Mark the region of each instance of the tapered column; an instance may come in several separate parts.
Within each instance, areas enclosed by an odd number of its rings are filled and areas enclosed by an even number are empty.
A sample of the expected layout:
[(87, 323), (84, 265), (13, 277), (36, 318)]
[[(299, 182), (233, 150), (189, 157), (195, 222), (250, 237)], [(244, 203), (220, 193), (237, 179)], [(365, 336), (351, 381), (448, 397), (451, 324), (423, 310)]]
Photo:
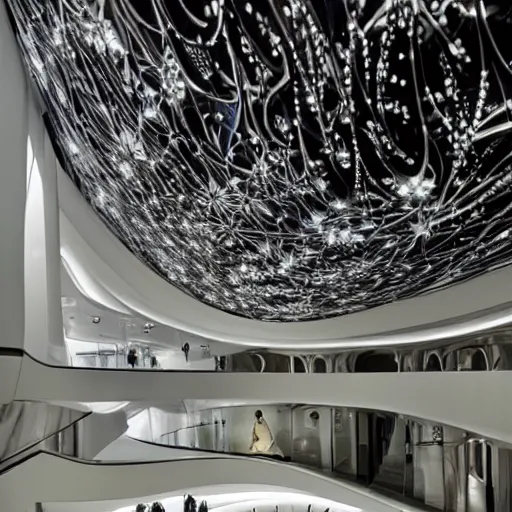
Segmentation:
[(0, 347), (22, 348), (24, 337), (24, 222), (26, 179), (27, 128), (27, 84), (12, 30), (8, 19), (4, 2), (0, 2), (0, 327)]
[(59, 364), (67, 364), (67, 352), (64, 341), (62, 326), (60, 268), (59, 214), (57, 180), (57, 163), (55, 154), (44, 125), (40, 111), (32, 95), (29, 93), (28, 132), (29, 159), (27, 169), (28, 177), (25, 222), (25, 349), (33, 356), (45, 362)]
[(0, 326), (0, 347), (22, 348), (44, 362), (57, 363), (67, 363), (67, 353), (63, 339), (60, 297), (60, 248), (56, 158), (44, 126), (39, 108), (29, 88), (18, 47), (7, 14), (4, 2), (0, 2)]

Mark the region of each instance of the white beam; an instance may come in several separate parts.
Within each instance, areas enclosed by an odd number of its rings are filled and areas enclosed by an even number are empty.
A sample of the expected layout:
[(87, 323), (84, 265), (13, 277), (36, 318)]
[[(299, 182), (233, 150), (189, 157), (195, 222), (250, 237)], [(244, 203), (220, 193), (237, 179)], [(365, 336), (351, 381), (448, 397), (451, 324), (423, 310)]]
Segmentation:
[(27, 129), (27, 84), (13, 33), (10, 26), (4, 2), (0, 2), (0, 325), (2, 326), (0, 336), (0, 347), (22, 348), (24, 337), (24, 220), (26, 185)]
[(382, 410), (442, 423), (477, 433), (490, 438), (512, 443), (512, 408), (508, 407), (512, 385), (512, 372), (440, 372), (325, 374), (181, 372), (61, 368), (50, 368), (24, 358), (16, 395), (19, 400), (51, 400), (59, 402), (141, 402), (150, 400), (153, 404), (175, 403), (179, 400), (233, 400), (239, 403), (297, 403)]

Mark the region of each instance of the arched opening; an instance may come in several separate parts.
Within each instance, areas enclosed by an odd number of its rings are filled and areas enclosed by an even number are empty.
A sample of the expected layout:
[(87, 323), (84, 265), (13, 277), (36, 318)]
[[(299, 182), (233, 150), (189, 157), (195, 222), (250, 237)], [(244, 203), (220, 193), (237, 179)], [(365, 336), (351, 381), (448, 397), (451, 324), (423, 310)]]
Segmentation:
[(263, 372), (274, 373), (288, 373), (291, 371), (290, 366), (290, 360), (289, 356), (279, 354), (269, 353), (265, 353), (261, 355), (265, 362), (264, 368)]
[(316, 357), (314, 360), (313, 365), (313, 369), (314, 373), (327, 373), (327, 364), (326, 360), (322, 357)]
[(260, 354), (244, 352), (240, 353), (237, 353), (227, 356), (224, 365), (225, 369), (227, 363), (227, 370), (231, 372), (246, 372), (255, 373), (264, 371), (265, 362), (263, 358)]
[(394, 353), (391, 352), (387, 353), (366, 352), (359, 355), (356, 360), (354, 371), (363, 373), (372, 372), (398, 372), (398, 365), (396, 361)]
[(484, 480), (484, 450), (485, 444), (480, 442), (481, 443), (473, 443), (474, 455), (474, 470), (476, 475), (480, 480)]
[(434, 353), (432, 353), (428, 358), (425, 369), (424, 371), (431, 372), (442, 371), (442, 364), (440, 359), (438, 355)]
[(258, 354), (251, 354), (251, 359), (254, 366), (254, 371), (257, 372), (262, 372), (264, 369), (264, 364), (265, 364), (264, 360), (262, 356)]
[(476, 371), (485, 371), (489, 370), (486, 356), (482, 350), (478, 349), (473, 355), (471, 359), (471, 370)]
[(294, 356), (293, 360), (294, 362), (294, 373), (307, 373), (305, 363), (300, 357)]

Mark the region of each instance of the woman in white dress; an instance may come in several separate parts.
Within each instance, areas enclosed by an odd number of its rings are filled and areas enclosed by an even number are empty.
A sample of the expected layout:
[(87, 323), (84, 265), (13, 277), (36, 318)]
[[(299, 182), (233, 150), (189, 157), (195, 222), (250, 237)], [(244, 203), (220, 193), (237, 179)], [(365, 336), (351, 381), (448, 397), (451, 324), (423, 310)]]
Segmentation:
[(252, 442), (250, 446), (250, 453), (256, 453), (284, 457), (283, 453), (276, 444), (268, 424), (264, 418), (261, 410), (257, 410), (255, 413), (255, 420), (252, 431)]

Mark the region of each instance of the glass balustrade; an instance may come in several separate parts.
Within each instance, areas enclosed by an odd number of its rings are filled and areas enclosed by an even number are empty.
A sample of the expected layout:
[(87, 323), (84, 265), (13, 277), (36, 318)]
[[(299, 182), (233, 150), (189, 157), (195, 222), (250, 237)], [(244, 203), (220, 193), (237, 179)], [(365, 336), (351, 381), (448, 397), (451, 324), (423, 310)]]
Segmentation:
[[(419, 419), (378, 411), (323, 407), (300, 404), (242, 406), (193, 411), (179, 407), (170, 412), (157, 408), (146, 409), (130, 419), (127, 435), (133, 443), (150, 443), (153, 456), (155, 447), (162, 450), (161, 460), (174, 460), (184, 455), (176, 451), (188, 450), (186, 457), (226, 455), (271, 459), (280, 463), (300, 466), (331, 478), (344, 480), (392, 496), (397, 500), (448, 512), (490, 512), (511, 510), (512, 504), (512, 485), (508, 476), (512, 471), (512, 446), (459, 429)], [(34, 446), (30, 454), (37, 450), (53, 451), (65, 455), (77, 455), (69, 441), (82, 431), (75, 424), (49, 439), (44, 445)], [(134, 456), (124, 444), (123, 460), (142, 462), (144, 449), (138, 447)], [(99, 456), (95, 464), (112, 462)], [(72, 435), (66, 436), (67, 429)]]
[(461, 510), (487, 512), (511, 510), (511, 482), (502, 476), (512, 471), (512, 447), (450, 426), (384, 412), (302, 405), (272, 405), (228, 407), (167, 416), (163, 411), (144, 411), (147, 429), (140, 429), (140, 416), (138, 439), (167, 448), (269, 458), (310, 468), (335, 478), (340, 478), (388, 493), (394, 493), (402, 499), (420, 503), (439, 510), (457, 512)]
[[(512, 331), (505, 330), (447, 343), (428, 343), (411, 346), (370, 349), (341, 350), (318, 354), (310, 353), (298, 353), (282, 354), (269, 351), (248, 351), (225, 355), (215, 355), (207, 344), (196, 347), (188, 355), (176, 348), (168, 349), (133, 343), (96, 343), (67, 340), (72, 366), (84, 368), (137, 370), (273, 373), (358, 373), (391, 372), (488, 371), (506, 371), (512, 369)], [(128, 363), (130, 352), (136, 357), (133, 367)]]

